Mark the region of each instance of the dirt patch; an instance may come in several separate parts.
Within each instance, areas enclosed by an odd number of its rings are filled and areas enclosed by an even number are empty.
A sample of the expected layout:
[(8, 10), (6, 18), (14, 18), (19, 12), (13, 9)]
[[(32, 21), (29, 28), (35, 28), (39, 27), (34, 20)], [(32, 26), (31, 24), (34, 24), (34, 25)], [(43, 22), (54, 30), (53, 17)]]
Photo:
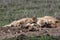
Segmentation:
[(60, 36), (60, 29), (59, 25), (60, 25), (59, 23), (57, 28), (43, 28), (39, 27), (36, 25), (33, 27), (29, 29), (30, 28), (26, 28), (16, 27), (4, 27), (0, 28), (0, 38), (2, 39), (6, 37), (10, 38), (13, 37), (17, 36), (22, 34), (32, 36), (30, 35), (36, 36), (47, 35)]

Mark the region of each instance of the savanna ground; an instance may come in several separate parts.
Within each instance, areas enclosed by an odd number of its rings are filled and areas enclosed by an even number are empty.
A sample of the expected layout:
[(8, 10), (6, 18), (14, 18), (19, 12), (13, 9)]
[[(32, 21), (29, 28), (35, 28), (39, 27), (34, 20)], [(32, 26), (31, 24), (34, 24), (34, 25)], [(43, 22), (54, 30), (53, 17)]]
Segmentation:
[[(0, 27), (1, 27), (12, 22), (12, 21), (17, 20), (21, 18), (23, 18), (26, 17), (24, 18), (29, 17), (34, 17), (32, 16), (41, 17), (47, 15), (57, 17), (59, 20), (60, 18), (60, 0), (0, 0)], [(45, 40), (51, 40), (53, 38), (53, 37), (49, 37), (49, 39), (44, 37), (42, 38), (38, 37), (40, 38), (35, 39), (37, 40), (41, 40), (39, 39), (44, 40), (47, 39)], [(54, 37), (56, 38), (60, 39), (60, 37)], [(30, 38), (32, 39), (30, 40), (36, 40), (34, 39)], [(13, 39), (8, 39), (11, 40)], [(33, 38), (35, 38), (34, 36)], [(8, 40), (7, 38), (6, 40)], [(47, 35), (47, 37), (48, 37), (48, 36)], [(45, 38), (45, 39), (44, 39), (44, 38)], [(51, 39), (50, 39), (50, 38), (51, 38)]]

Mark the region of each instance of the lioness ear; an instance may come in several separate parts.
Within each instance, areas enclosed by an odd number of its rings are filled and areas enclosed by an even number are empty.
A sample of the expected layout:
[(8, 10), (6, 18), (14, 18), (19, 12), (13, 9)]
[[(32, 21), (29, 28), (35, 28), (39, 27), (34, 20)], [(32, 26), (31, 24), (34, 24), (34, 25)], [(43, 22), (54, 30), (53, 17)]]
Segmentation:
[(56, 21), (54, 22), (59, 23), (59, 20), (56, 18), (55, 17)]
[(32, 17), (33, 23), (36, 23), (37, 22), (37, 18), (36, 17)]
[(54, 21), (57, 23), (58, 23), (58, 21)]
[(33, 21), (34, 20), (38, 19), (36, 17), (32, 17)]

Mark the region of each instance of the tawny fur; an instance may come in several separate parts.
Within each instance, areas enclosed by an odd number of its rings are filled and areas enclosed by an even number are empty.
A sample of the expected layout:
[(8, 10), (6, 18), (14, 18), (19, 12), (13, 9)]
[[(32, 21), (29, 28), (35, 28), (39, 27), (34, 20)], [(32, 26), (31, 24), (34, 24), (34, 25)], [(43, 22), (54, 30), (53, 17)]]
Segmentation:
[(57, 26), (57, 22), (59, 21), (55, 18), (50, 16), (47, 16), (43, 17), (47, 20), (47, 24), (48, 22), (51, 26), (51, 28), (56, 28)]
[(36, 22), (36, 21), (35, 17), (31, 17), (33, 18), (23, 18), (16, 21), (14, 21), (9, 25), (16, 27), (21, 25), (22, 24), (32, 23)]
[(43, 26), (44, 25), (44, 21), (45, 21), (43, 17), (41, 18), (37, 18), (37, 23), (39, 26)]
[[(51, 28), (56, 28), (57, 26), (57, 22), (59, 21), (55, 18), (50, 16), (43, 16), (45, 17), (38, 18), (37, 24), (41, 26), (45, 25), (45, 23), (50, 24)], [(49, 26), (48, 27), (49, 29)]]

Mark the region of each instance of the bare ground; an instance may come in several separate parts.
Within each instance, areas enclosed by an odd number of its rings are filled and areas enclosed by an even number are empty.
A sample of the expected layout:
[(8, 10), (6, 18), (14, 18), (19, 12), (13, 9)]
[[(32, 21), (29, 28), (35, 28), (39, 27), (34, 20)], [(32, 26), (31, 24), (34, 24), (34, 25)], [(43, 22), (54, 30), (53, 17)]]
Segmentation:
[[(60, 24), (59, 23), (57, 28), (39, 28), (39, 31), (36, 31), (36, 30), (35, 31), (28, 31), (24, 29), (24, 30), (23, 29), (19, 29), (19, 27), (5, 27), (5, 28), (0, 28), (0, 40), (5, 38), (6, 36), (8, 38), (14, 37), (22, 34), (30, 36), (33, 35), (33, 36), (42, 36), (42, 35), (53, 35), (53, 36), (60, 36)], [(23, 30), (23, 31), (22, 30)]]

